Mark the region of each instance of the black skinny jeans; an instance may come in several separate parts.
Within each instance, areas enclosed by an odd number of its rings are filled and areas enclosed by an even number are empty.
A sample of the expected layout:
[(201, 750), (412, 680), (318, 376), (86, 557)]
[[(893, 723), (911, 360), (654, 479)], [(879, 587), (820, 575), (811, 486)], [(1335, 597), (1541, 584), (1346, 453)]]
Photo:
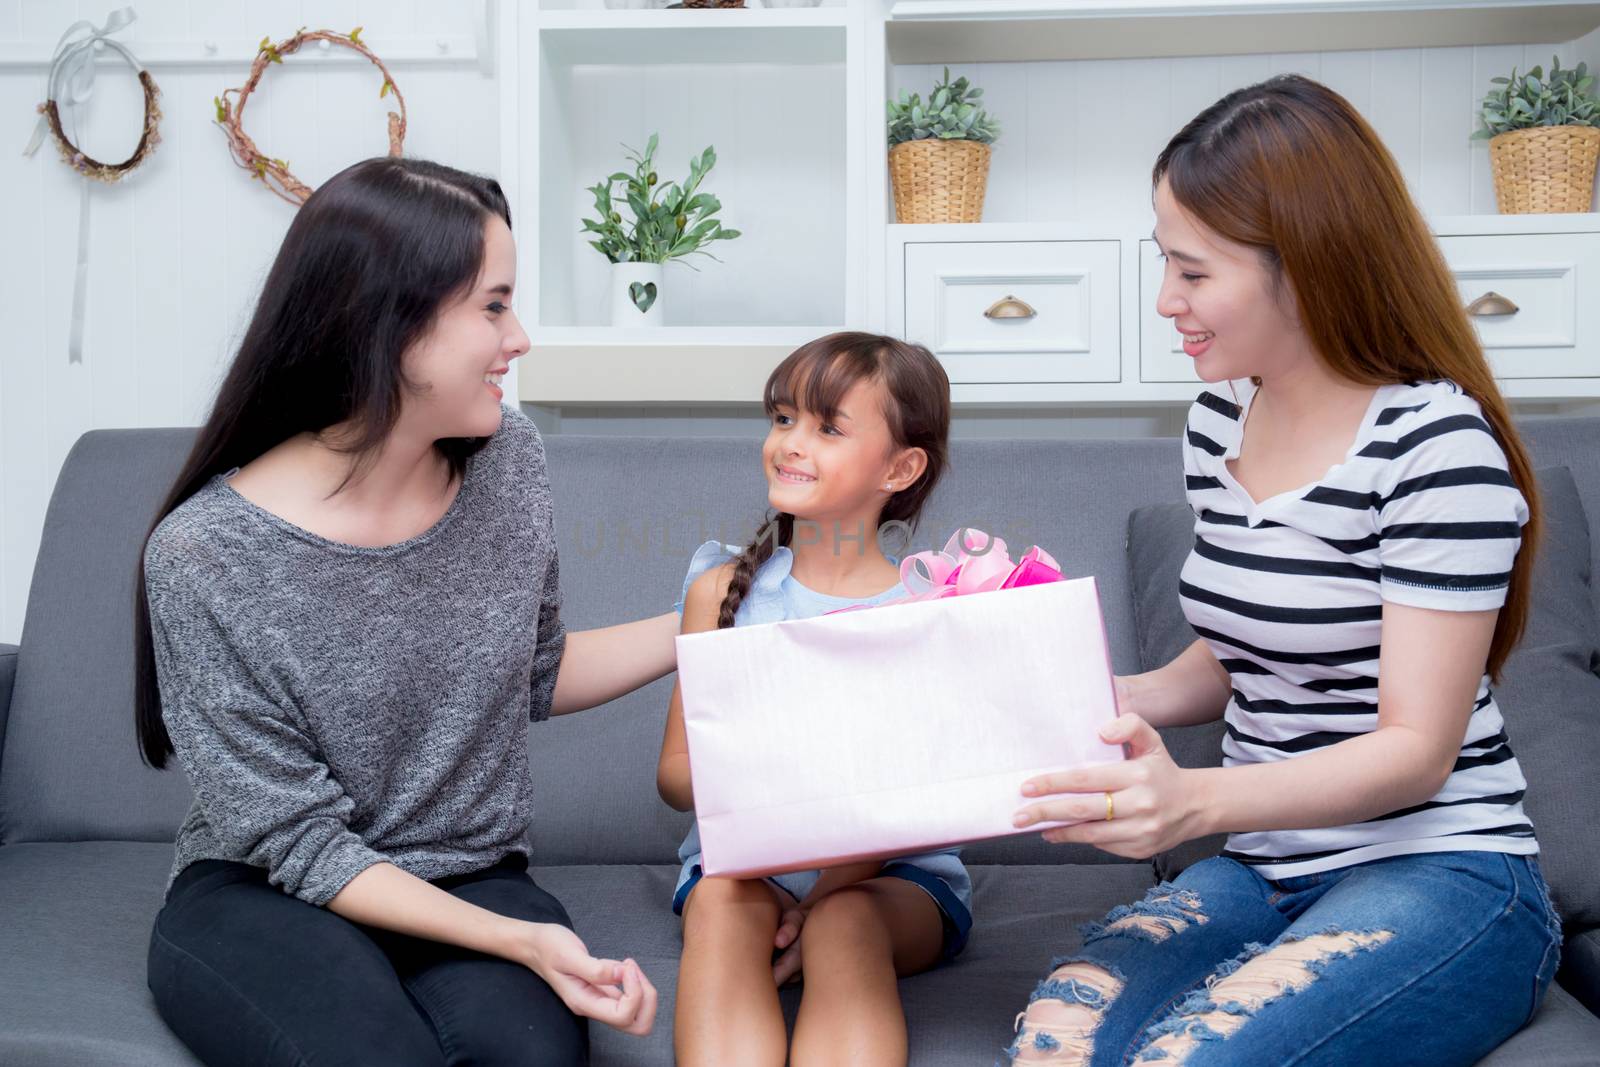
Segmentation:
[[(362, 925), (288, 895), (267, 882), (264, 868), (212, 859), (190, 865), (178, 876), (154, 925), (148, 957), (148, 980), (160, 1014), (177, 1036), (206, 1064), (332, 1067), (347, 1065), (568, 1065), (588, 1062), (587, 1021), (573, 1015), (549, 986), (527, 967), (494, 956)], [(432, 882), (455, 896), (507, 917), (572, 926), (564, 907), (527, 876), (525, 857), (512, 854), (492, 868)]]

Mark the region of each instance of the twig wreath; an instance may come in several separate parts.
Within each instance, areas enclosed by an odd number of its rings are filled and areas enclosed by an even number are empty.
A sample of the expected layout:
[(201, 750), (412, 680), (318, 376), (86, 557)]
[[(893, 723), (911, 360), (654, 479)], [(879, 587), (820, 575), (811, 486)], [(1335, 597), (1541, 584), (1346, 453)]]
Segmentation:
[[(160, 91), (151, 75), (125, 45), (108, 37), (133, 21), (136, 16), (130, 7), (110, 13), (103, 29), (86, 20), (75, 23), (63, 33), (56, 50), (47, 79), (46, 100), (36, 108), (42, 116), (24, 154), (31, 157), (47, 133), (52, 137), (64, 162), (86, 178), (113, 183), (140, 165), (160, 142), (159, 125), (162, 115), (159, 105)], [(144, 94), (143, 131), (134, 153), (120, 163), (105, 163), (86, 154), (66, 135), (61, 118), (61, 106), (74, 107), (86, 103), (93, 89), (96, 47), (107, 46), (126, 61), (136, 73)]]
[[(401, 157), (406, 127), (406, 107), (403, 97), (387, 67), (360, 39), (361, 26), (346, 34), (326, 30), (308, 31), (303, 27), (292, 36), (275, 44), (263, 37), (246, 83), (240, 88), (227, 90), (215, 99), (216, 123), (224, 132), (236, 163), (266, 185), (275, 195), (298, 207), (313, 191), (292, 174), (286, 161), (264, 155), (241, 127), (245, 104), (270, 64), (283, 62), (283, 56), (293, 54), (309, 41), (320, 41), (354, 50), (364, 56), (383, 73), (384, 80), (379, 93), (381, 99), (392, 92), (401, 111), (388, 113), (389, 156)], [(229, 101), (230, 94), (237, 94), (237, 101)]]

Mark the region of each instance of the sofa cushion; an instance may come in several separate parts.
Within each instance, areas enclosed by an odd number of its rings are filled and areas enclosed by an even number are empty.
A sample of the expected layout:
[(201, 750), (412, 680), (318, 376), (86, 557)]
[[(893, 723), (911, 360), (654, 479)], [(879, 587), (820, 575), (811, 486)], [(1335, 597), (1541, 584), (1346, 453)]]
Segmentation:
[[(1586, 417), (1534, 418), (1519, 420), (1517, 429), (1529, 451), (1535, 468), (1563, 466), (1568, 468), (1577, 487), (1590, 531), (1600, 531), (1600, 417)], [(1590, 573), (1600, 574), (1600, 535), (1590, 538)], [(1600, 581), (1591, 584), (1591, 602), (1600, 612)]]
[[(1529, 623), (1523, 641), (1507, 663), (1495, 692), (1511, 742), (1529, 784), (1525, 804), (1541, 844), (1541, 865), (1568, 927), (1588, 928), (1600, 923), (1600, 884), (1593, 875), (1600, 866), (1600, 785), (1592, 771), (1600, 762), (1600, 627), (1591, 595), (1591, 536), (1575, 480), (1567, 467), (1551, 467), (1537, 472), (1546, 526), (1545, 540), (1536, 558)], [(1130, 516), (1128, 545), (1142, 665), (1150, 670), (1169, 662), (1196, 638), (1180, 611), (1177, 575), (1194, 541), (1194, 518), (1187, 505), (1164, 505), (1138, 510)], [(1164, 731), (1175, 760), (1186, 766), (1219, 765), (1221, 723)], [(1220, 847), (1221, 837), (1186, 843), (1158, 858), (1158, 869), (1166, 878)]]
[[(907, 1015), (913, 1066), (991, 1064), (1011, 1038), (1013, 1021), (1036, 982), (1048, 971), (1052, 957), (1077, 947), (1076, 924), (1102, 917), (1114, 905), (1140, 898), (1154, 880), (1148, 864), (1081, 865), (1053, 864), (973, 867), (975, 926), (967, 948), (956, 960), (899, 983)], [(674, 871), (664, 867), (577, 867), (538, 868), (534, 879), (562, 900), (591, 951), (604, 956), (637, 958), (660, 993), (657, 1027), (643, 1042), (597, 1026), (591, 1029), (596, 1064), (669, 1064), (681, 925), (667, 907)], [(791, 1026), (799, 1003), (799, 988), (791, 985), (780, 997)]]
[[(169, 845), (119, 842), (25, 843), (0, 849), (0, 900), (6, 901), (6, 922), (0, 925), (0, 1062), (12, 1067), (64, 1063), (123, 1066), (197, 1063), (158, 1017), (146, 983), (146, 948), (173, 851)], [(1143, 894), (1154, 878), (1147, 864), (1101, 865), (1052, 864), (1022, 867), (977, 867), (974, 871), (975, 934), (958, 960), (901, 983), (911, 1025), (913, 1064), (987, 1064), (1009, 1039), (1011, 1021), (1053, 955), (1077, 944), (1076, 925)], [(661, 994), (654, 1034), (642, 1041), (599, 1026), (592, 1027), (596, 1064), (669, 1064), (677, 962), (681, 949), (681, 925), (668, 906), (677, 869), (664, 865), (586, 865), (535, 868), (532, 877), (563, 902), (590, 950), (597, 955), (637, 958)], [(798, 1003), (797, 989), (783, 996), (791, 1022)]]
[(3, 760), (3, 749), (5, 730), (14, 684), (17, 659), (20, 650), (18, 646), (7, 644), (0, 644), (0, 760)]
[(180, 467), (193, 436), (188, 430), (95, 431), (80, 438), (68, 455), (48, 507), (24, 621), (24, 632), (0, 764), (0, 843), (36, 840), (106, 839), (171, 841), (189, 803), (190, 790), (182, 772), (158, 773), (143, 765), (136, 749), (133, 704), (133, 619), (135, 572), (149, 523)]
[[(1194, 539), (1194, 514), (1186, 502), (1136, 509), (1129, 517), (1127, 548), (1133, 591), (1133, 612), (1137, 629), (1141, 671), (1153, 670), (1170, 662), (1198, 638), (1182, 613), (1178, 595), (1179, 573)], [(1224, 723), (1220, 720), (1193, 726), (1163, 728), (1159, 731), (1170, 754), (1181, 767), (1220, 766)], [(1227, 835), (1217, 834), (1184, 842), (1154, 858), (1161, 878), (1171, 879), (1194, 862), (1220, 853)]]
[(1532, 1022), (1479, 1062), (1478, 1067), (1540, 1067), (1551, 1066), (1572, 1067), (1594, 1063), (1596, 1043), (1600, 1040), (1600, 1022), (1562, 987), (1552, 984), (1544, 1002)]
[(173, 853), (170, 843), (79, 842), (75, 843), (26, 843), (0, 847), (0, 976), (0, 1062), (12, 1067), (70, 1064), (139, 1067), (200, 1064), (158, 1017), (146, 980), (147, 947)]
[[(0, 924), (0, 1062), (10, 1067), (193, 1067), (198, 1063), (159, 1019), (146, 984), (146, 947), (172, 852), (168, 844), (86, 842), (22, 844), (0, 848), (0, 897), (7, 920)], [(909, 1025), (912, 1067), (994, 1063), (1011, 1037), (1012, 1020), (1053, 957), (1078, 948), (1076, 925), (1141, 896), (1152, 880), (1149, 865), (975, 867), (975, 931), (967, 949), (957, 960), (900, 983)], [(666, 905), (675, 873), (670, 866), (554, 866), (533, 870), (534, 879), (563, 901), (591, 952), (637, 958), (661, 993), (654, 1033), (640, 1040), (597, 1025), (591, 1027), (595, 1067), (669, 1066), (680, 925)], [(1553, 988), (1535, 1022), (1482, 1062), (1487, 1067), (1575, 1067), (1590, 1063), (1600, 1040), (1600, 1022), (1558, 988)], [(798, 1003), (798, 990), (790, 986), (781, 997), (791, 1023)]]
[(1592, 929), (1569, 936), (1564, 946), (1558, 979), (1572, 991), (1577, 999), (1592, 1012), (1600, 1013), (1600, 929)]

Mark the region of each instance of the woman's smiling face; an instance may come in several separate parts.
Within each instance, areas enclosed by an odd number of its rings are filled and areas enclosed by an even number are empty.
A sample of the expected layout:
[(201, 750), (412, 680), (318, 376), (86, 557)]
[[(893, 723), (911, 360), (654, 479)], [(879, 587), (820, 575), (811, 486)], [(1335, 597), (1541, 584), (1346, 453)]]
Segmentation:
[(1154, 197), (1156, 227), (1153, 235), (1164, 257), (1164, 273), (1156, 304), (1157, 313), (1174, 321), (1199, 377), (1206, 383), (1273, 374), (1301, 357), (1305, 349), (1303, 330), (1296, 319), (1287, 281), (1274, 276), (1257, 249), (1230, 241), (1204, 226), (1178, 204), (1164, 178), (1157, 186)]
[(516, 278), (516, 253), (511, 231), (501, 218), (491, 215), (485, 224), (483, 266), (466, 294), (441, 307), (427, 335), (405, 355), (405, 375), (412, 387), (405, 399), (405, 417), (434, 438), (491, 436), (499, 429), (503, 396), (500, 382), (511, 361), (526, 353), (531, 343), (510, 305)]

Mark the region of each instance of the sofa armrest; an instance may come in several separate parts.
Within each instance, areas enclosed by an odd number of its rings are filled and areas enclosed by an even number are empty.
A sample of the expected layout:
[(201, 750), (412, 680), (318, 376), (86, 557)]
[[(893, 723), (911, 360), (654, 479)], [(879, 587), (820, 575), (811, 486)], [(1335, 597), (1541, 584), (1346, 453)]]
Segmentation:
[(1557, 978), (1561, 985), (1593, 1013), (1600, 1016), (1600, 927), (1570, 935), (1566, 938), (1563, 948), (1563, 958)]
[(19, 652), (18, 646), (0, 643), (0, 752), (3, 752), (7, 724)]

